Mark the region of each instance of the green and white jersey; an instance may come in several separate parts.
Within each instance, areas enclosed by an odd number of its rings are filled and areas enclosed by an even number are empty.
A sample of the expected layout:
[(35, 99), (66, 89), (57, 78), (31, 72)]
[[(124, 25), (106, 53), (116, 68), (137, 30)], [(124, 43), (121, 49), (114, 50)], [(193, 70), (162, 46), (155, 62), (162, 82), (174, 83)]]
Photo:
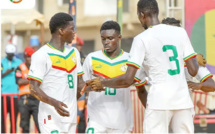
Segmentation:
[(151, 85), (150, 89), (148, 93), (147, 104), (149, 109), (164, 110), (168, 110), (183, 109), (192, 108), (193, 104), (189, 94), (188, 89), (187, 83), (185, 78), (184, 65), (184, 61), (196, 56), (196, 54), (193, 49), (186, 31), (182, 28), (163, 24), (159, 24), (148, 29), (143, 32), (135, 37), (130, 51), (130, 57), (127, 65), (131, 65), (138, 68), (144, 64), (144, 68), (148, 73)]
[(70, 117), (63, 117), (58, 114), (54, 107), (44, 102), (40, 102), (39, 107), (38, 121), (45, 124), (57, 122), (62, 122), (76, 123), (77, 121), (77, 76), (83, 74), (82, 67), (80, 63), (80, 55), (77, 49), (73, 47), (69, 48), (65, 47), (63, 51), (58, 50), (48, 43), (42, 47), (37, 51), (33, 54), (32, 58), (31, 63), (28, 79), (32, 79), (41, 82), (40, 88), (49, 96), (53, 98), (66, 104), (69, 108), (65, 108), (70, 112)]
[[(197, 75), (195, 77), (199, 82), (203, 82), (208, 79), (208, 78), (213, 77), (213, 76), (206, 67), (199, 66), (199, 69)], [(191, 76), (188, 71), (187, 67), (185, 65), (185, 72), (186, 80), (189, 81), (194, 81), (193, 78), (195, 78)]]
[[(106, 91), (99, 92), (95, 92), (93, 91), (89, 92), (88, 105), (87, 103), (88, 116), (89, 120), (93, 121), (97, 123), (98, 123), (104, 127), (116, 129), (125, 129), (132, 130), (133, 126), (133, 115), (131, 103), (130, 88), (106, 88)], [(128, 57), (128, 53), (125, 52), (124, 53), (122, 49), (121, 52), (117, 57), (113, 58), (108, 57), (104, 51), (105, 50), (101, 50), (89, 54), (86, 58), (83, 65), (84, 75), (83, 77), (85, 81), (89, 80), (94, 78), (93, 73), (97, 74), (106, 78), (113, 78), (118, 77), (126, 73), (127, 67), (126, 65)], [(138, 76), (134, 78), (138, 81), (141, 79)]]

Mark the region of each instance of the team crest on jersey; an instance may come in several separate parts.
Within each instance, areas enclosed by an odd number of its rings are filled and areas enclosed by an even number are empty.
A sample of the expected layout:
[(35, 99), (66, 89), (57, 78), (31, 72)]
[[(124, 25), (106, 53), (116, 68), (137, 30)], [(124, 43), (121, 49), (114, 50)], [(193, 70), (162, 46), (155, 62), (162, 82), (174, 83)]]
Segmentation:
[(77, 58), (73, 56), (71, 58), (74, 63), (78, 62), (77, 61)]
[(122, 64), (120, 68), (122, 72), (126, 72), (127, 68), (127, 65), (123, 64), (123, 66)]

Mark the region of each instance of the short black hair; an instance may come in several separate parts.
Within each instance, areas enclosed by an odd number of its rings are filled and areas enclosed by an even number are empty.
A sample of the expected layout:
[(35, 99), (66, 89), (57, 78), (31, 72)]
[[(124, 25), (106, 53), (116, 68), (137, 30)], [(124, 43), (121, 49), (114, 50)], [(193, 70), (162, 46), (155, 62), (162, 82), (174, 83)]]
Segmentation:
[(56, 13), (51, 19), (49, 25), (49, 29), (50, 27), (51, 34), (55, 33), (58, 28), (64, 28), (68, 23), (68, 21), (73, 21), (72, 15), (71, 17), (70, 15), (66, 13), (60, 12), (61, 13)]
[(162, 20), (162, 24), (174, 25), (180, 27), (181, 25), (180, 24), (180, 20), (178, 20), (174, 18), (166, 17), (168, 18), (166, 18)]
[(138, 12), (142, 12), (151, 16), (154, 15), (158, 15), (159, 13), (158, 5), (156, 0), (139, 0), (137, 5), (138, 7)]
[(117, 22), (110, 20), (112, 21), (107, 21), (103, 23), (100, 29), (100, 33), (102, 30), (106, 30), (113, 29), (117, 32), (118, 32), (119, 35), (121, 32), (121, 30), (119, 24)]

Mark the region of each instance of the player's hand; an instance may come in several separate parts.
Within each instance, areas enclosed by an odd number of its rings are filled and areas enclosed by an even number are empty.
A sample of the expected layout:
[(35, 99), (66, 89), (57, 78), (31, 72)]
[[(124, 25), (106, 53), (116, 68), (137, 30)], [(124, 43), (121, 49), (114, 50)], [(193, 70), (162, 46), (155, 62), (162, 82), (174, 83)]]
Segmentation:
[(87, 81), (87, 85), (91, 86), (91, 90), (99, 92), (101, 91), (105, 91), (105, 88), (103, 84), (102, 85), (102, 81), (104, 81), (104, 78), (98, 75), (94, 74), (93, 75), (93, 76), (97, 77), (91, 80)]
[(197, 54), (196, 58), (198, 62), (199, 66), (201, 66), (205, 67), (206, 65), (206, 61), (202, 54)]
[(52, 104), (57, 112), (58, 112), (58, 114), (62, 116), (66, 116), (69, 117), (70, 115), (68, 110), (67, 112), (67, 110), (62, 107), (64, 107), (68, 108), (67, 105), (62, 102), (55, 100), (54, 101), (53, 99)]
[(193, 90), (191, 91), (197, 90), (201, 90), (201, 86), (202, 88), (201, 83), (195, 83), (190, 81), (186, 82), (188, 83), (188, 87), (191, 89)]

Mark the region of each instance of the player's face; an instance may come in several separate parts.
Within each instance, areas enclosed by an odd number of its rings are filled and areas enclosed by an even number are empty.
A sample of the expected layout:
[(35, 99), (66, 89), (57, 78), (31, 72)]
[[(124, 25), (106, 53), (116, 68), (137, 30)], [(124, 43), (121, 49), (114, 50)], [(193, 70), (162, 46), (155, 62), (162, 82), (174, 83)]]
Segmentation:
[(111, 53), (119, 49), (120, 49), (119, 46), (119, 42), (121, 39), (121, 35), (113, 29), (108, 29), (110, 30), (102, 30), (100, 34), (101, 34), (101, 38), (102, 42), (105, 52)]
[(145, 28), (143, 29), (148, 29), (148, 26), (146, 24), (146, 18), (143, 13), (138, 10), (137, 12), (138, 18), (142, 26), (143, 27)]
[(75, 34), (75, 29), (74, 22), (73, 21), (69, 21), (67, 25), (63, 30), (63, 37), (64, 41), (68, 43), (72, 43), (73, 38), (74, 40)]

